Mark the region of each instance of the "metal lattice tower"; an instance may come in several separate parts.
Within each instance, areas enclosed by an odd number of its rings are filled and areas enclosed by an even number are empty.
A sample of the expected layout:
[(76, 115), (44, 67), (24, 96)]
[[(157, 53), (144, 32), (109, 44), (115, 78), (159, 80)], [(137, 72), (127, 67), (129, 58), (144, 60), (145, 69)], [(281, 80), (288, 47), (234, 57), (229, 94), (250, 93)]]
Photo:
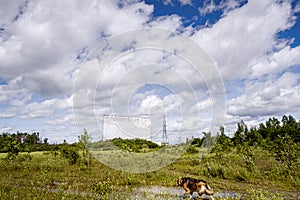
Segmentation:
[(164, 145), (168, 144), (167, 133), (166, 125), (165, 114), (163, 117), (163, 136), (162, 140), (163, 138), (162, 144)]

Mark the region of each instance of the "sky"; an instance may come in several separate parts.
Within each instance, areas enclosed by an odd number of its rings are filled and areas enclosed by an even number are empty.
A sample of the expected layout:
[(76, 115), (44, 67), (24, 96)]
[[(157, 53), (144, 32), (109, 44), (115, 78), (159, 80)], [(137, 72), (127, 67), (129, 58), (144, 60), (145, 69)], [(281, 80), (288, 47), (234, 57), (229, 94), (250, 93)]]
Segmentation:
[(284, 115), (292, 115), (298, 122), (300, 114), (300, 2), (296, 0), (203, 0), (85, 0), (42, 0), (0, 0), (0, 132), (39, 132), (43, 138), (48, 138), (50, 143), (73, 142), (77, 141), (77, 136), (83, 133), (84, 128), (96, 135), (101, 135), (103, 114), (128, 115), (136, 116), (149, 115), (153, 118), (154, 138), (161, 138), (161, 119), (164, 114), (167, 120), (168, 138), (174, 142), (183, 141), (186, 137), (199, 136), (204, 131), (211, 131), (223, 124), (227, 134), (232, 135), (241, 119), (250, 127), (255, 126), (271, 117), (280, 118)]

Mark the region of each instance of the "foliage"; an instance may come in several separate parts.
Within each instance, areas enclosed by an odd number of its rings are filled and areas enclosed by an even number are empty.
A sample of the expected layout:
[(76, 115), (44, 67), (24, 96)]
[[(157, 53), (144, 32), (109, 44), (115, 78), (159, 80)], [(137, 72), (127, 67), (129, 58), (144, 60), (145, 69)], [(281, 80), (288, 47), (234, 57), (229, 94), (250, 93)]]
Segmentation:
[(212, 150), (212, 152), (216, 153), (218, 157), (222, 158), (224, 153), (229, 153), (231, 150), (233, 146), (233, 144), (232, 139), (225, 135), (224, 131), (224, 127), (222, 125), (220, 128), (220, 135), (219, 133), (216, 139), (217, 140), (215, 145), (214, 146)]
[[(222, 160), (216, 157), (215, 153), (211, 153), (201, 159), (201, 155), (195, 154), (187, 154), (183, 156), (170, 165), (157, 171), (138, 174), (132, 174), (115, 170), (95, 161), (91, 162), (88, 170), (82, 171), (80, 165), (69, 165), (68, 160), (60, 156), (55, 156), (55, 153), (45, 152), (20, 153), (14, 162), (9, 162), (5, 159), (0, 159), (0, 199), (110, 199), (141, 199), (137, 196), (137, 191), (133, 192), (134, 188), (138, 188), (156, 186), (166, 186), (174, 189), (178, 176), (189, 176), (203, 179), (209, 182), (210, 186), (217, 192), (228, 191), (232, 191), (241, 194), (247, 199), (251, 199), (250, 196), (254, 199), (268, 199), (272, 199), (273, 191), (279, 192), (278, 197), (285, 195), (289, 195), (290, 199), (297, 199), (297, 194), (294, 189), (299, 188), (299, 184), (289, 177), (287, 177), (279, 171), (275, 180), (269, 175), (279, 169), (278, 161), (267, 151), (261, 148), (253, 150), (254, 157), (259, 159), (254, 159), (255, 167), (255, 171), (249, 171), (244, 164), (243, 156), (235, 151), (235, 146), (233, 150), (223, 156)], [(259, 188), (264, 189), (249, 194), (249, 190), (258, 183), (260, 183)], [(169, 198), (162, 198), (159, 194), (156, 199), (176, 199), (177, 192), (175, 195)], [(32, 158), (20, 159), (18, 158), (28, 155)], [(143, 199), (150, 199), (147, 195)], [(176, 188), (181, 192), (182, 188)], [(278, 190), (278, 188), (284, 188), (284, 190)], [(259, 192), (263, 192), (262, 197)], [(5, 157), (2, 153), (0, 156)], [(264, 191), (271, 191), (267, 193)]]
[(82, 151), (81, 165), (82, 164), (83, 164), (87, 166), (89, 166), (92, 160), (92, 154), (89, 152), (88, 147), (91, 142), (90, 140), (91, 138), (88, 133), (86, 129), (84, 129), (84, 133), (78, 137), (79, 141), (79, 145)]
[(274, 152), (275, 156), (276, 159), (281, 162), (284, 167), (288, 169), (288, 171), (292, 171), (296, 169), (297, 161), (299, 157), (300, 153), (300, 148), (298, 144), (294, 143), (291, 137), (287, 134), (286, 134), (283, 136), (280, 135), (275, 139), (274, 144), (271, 149), (272, 152)]
[(80, 157), (80, 156), (77, 149), (71, 146), (65, 145), (64, 147), (60, 149), (60, 154), (63, 158), (67, 159), (68, 163), (72, 165), (76, 164), (79, 161)]
[[(28, 139), (26, 143), (18, 138), (18, 133), (14, 134), (3, 133), (0, 137), (0, 150), (7, 153), (0, 153), (0, 199), (100, 199), (127, 199), (136, 195), (134, 188), (154, 186), (162, 186), (175, 187), (177, 176), (189, 176), (207, 180), (215, 191), (219, 192), (226, 191), (234, 191), (242, 194), (245, 199), (297, 199), (300, 185), (299, 152), (299, 123), (290, 116), (283, 116), (282, 121), (272, 118), (256, 127), (249, 128), (242, 122), (238, 124), (237, 129), (232, 139), (225, 134), (222, 126), (216, 138), (209, 133), (203, 135), (208, 138), (205, 143), (205, 138), (194, 138), (187, 152), (171, 164), (157, 171), (138, 174), (129, 174), (125, 172), (115, 170), (106, 166), (90, 157), (89, 165), (84, 157), (89, 153), (90, 146), (102, 145), (104, 150), (114, 154), (110, 149), (109, 142), (90, 143), (86, 129), (79, 139), (79, 143), (69, 144), (65, 143), (52, 145), (44, 142)], [(128, 140), (118, 138), (110, 141), (114, 145), (132, 152), (142, 152), (154, 150), (160, 148), (157, 144), (140, 139)], [(215, 144), (212, 152), (204, 155), (201, 152), (208, 152), (209, 143)], [(8, 158), (9, 152), (14, 152), (13, 162)], [(37, 150), (41, 151), (46, 148), (47, 151), (40, 152), (22, 153), (23, 150), (28, 152)], [(82, 171), (82, 165), (88, 166), (87, 170)], [(252, 188), (259, 183), (258, 189)], [(143, 199), (149, 199), (147, 195)], [(162, 198), (157, 195), (157, 199)]]
[(255, 167), (254, 160), (255, 159), (253, 151), (254, 151), (252, 146), (249, 146), (247, 142), (245, 143), (244, 144), (244, 145), (238, 147), (237, 149), (239, 154), (242, 155), (243, 161), (244, 159), (245, 167), (250, 171), (252, 171), (254, 168)]
[(14, 160), (18, 155), (20, 150), (19, 143), (18, 145), (17, 141), (13, 141), (10, 143), (8, 143), (7, 148), (7, 159), (10, 160)]
[(201, 147), (203, 143), (203, 138), (193, 138), (192, 143), (191, 141), (191, 145), (194, 145), (196, 147)]
[(204, 136), (202, 146), (205, 147), (211, 147), (215, 145), (216, 141), (216, 137), (212, 136), (211, 132), (203, 132)]
[(44, 138), (43, 143), (39, 137), (39, 133), (34, 132), (34, 133), (29, 134), (29, 133), (16, 132), (18, 133), (11, 133), (13, 134), (7, 133), (2, 133), (2, 135), (0, 135), (0, 152), (9, 152), (9, 144), (13, 142), (18, 145), (19, 149), (20, 152), (24, 152), (43, 151), (57, 151), (63, 145), (61, 144), (48, 144), (48, 138)]
[(191, 145), (191, 147), (190, 145), (186, 151), (188, 154), (194, 154), (199, 153), (199, 151), (195, 146)]
[(250, 191), (250, 196), (251, 200), (283, 200), (283, 198), (281, 196), (276, 193), (275, 194), (273, 193), (268, 192), (261, 189), (256, 189), (252, 188), (248, 191)]
[(106, 200), (108, 200), (109, 199), (108, 194), (112, 191), (111, 182), (109, 179), (107, 180), (103, 180), (96, 183), (93, 188), (93, 192), (94, 192), (100, 195), (101, 199)]
[(236, 148), (237, 152), (242, 156), (246, 167), (249, 171), (254, 170), (254, 160), (255, 158), (253, 152), (254, 148), (260, 147), (265, 149), (272, 153), (289, 175), (294, 173), (295, 169), (299, 167), (299, 160), (300, 150), (299, 146), (300, 128), (300, 123), (297, 123), (295, 119), (291, 116), (283, 116), (281, 122), (277, 119), (273, 117), (264, 123), (266, 124), (261, 123), (258, 127), (253, 127), (249, 130), (247, 126), (242, 120), (238, 125), (237, 129), (234, 134), (234, 137), (232, 138), (227, 137), (224, 133), (224, 127), (220, 129), (221, 134), (218, 136), (216, 144), (212, 150), (219, 158), (223, 157), (225, 152), (229, 153), (231, 151)]
[(134, 152), (138, 153), (147, 151), (156, 150), (160, 148), (161, 147), (157, 144), (153, 142), (142, 139), (137, 138), (135, 139), (127, 139), (116, 138), (111, 140), (111, 142), (116, 146), (124, 150), (126, 150), (130, 152)]

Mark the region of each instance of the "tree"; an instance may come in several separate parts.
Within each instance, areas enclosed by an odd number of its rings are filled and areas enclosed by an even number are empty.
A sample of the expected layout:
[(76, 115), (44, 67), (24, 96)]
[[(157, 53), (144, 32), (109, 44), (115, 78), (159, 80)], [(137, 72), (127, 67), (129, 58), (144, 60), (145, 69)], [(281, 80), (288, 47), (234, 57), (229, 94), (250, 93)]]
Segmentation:
[(248, 134), (248, 129), (246, 125), (243, 120), (239, 123), (238, 122), (238, 126), (237, 130), (234, 135), (233, 141), (235, 145), (240, 145), (244, 142), (245, 142), (246, 135)]
[(14, 139), (13, 136), (9, 135), (7, 138), (8, 141), (7, 146), (7, 157), (5, 157), (9, 160), (14, 160), (18, 155), (20, 151), (20, 146), (17, 140)]
[(80, 143), (84, 145), (83, 149), (84, 148), (85, 150), (85, 148), (90, 142), (90, 136), (89, 136), (87, 131), (85, 128), (83, 132), (84, 132), (82, 135), (78, 136), (79, 142)]
[(203, 143), (203, 139), (199, 138), (193, 138), (192, 143), (191, 141), (191, 145), (193, 145), (197, 147), (201, 147)]
[(48, 138), (44, 138), (43, 140), (44, 144), (48, 144)]
[(288, 169), (288, 172), (295, 170), (297, 164), (297, 160), (300, 154), (300, 148), (298, 144), (294, 142), (291, 136), (286, 133), (284, 136), (279, 136), (275, 139), (274, 144), (273, 146), (272, 144), (272, 150), (275, 155), (276, 160), (280, 161), (284, 167)]
[(246, 141), (248, 141), (249, 145), (252, 146), (256, 146), (262, 144), (263, 140), (263, 138), (259, 132), (256, 128), (251, 128), (250, 131), (247, 132), (246, 137)]
[(224, 152), (226, 152), (230, 151), (230, 149), (232, 145), (231, 139), (227, 136), (225, 134), (225, 130), (223, 126), (221, 126), (220, 129), (220, 133), (218, 133), (217, 141), (212, 151), (213, 152), (217, 153), (218, 158), (219, 157), (222, 157)]
[(283, 116), (282, 118), (282, 122), (283, 124), (280, 131), (282, 136), (285, 134), (288, 134), (292, 138), (294, 142), (300, 142), (300, 124), (295, 120), (293, 116), (290, 115), (289, 117)]
[(24, 142), (26, 144), (37, 144), (39, 140), (39, 133), (35, 133), (35, 132), (31, 134), (27, 134), (25, 139)]
[(66, 158), (70, 165), (73, 165), (77, 163), (80, 157), (79, 153), (78, 153), (76, 148), (75, 150), (75, 147), (69, 145), (65, 145), (60, 149), (60, 153), (62, 157)]
[(216, 140), (216, 138), (214, 137), (212, 137), (211, 132), (203, 132), (204, 136), (203, 143), (202, 142), (203, 147), (212, 147), (214, 144)]
[(78, 136), (79, 142), (80, 145), (82, 150), (83, 150), (83, 157), (85, 160), (84, 159), (85, 163), (85, 164), (89, 166), (90, 164), (92, 155), (91, 154), (88, 150), (88, 146), (90, 142), (91, 138), (88, 133), (86, 129), (84, 129), (84, 133), (82, 135)]

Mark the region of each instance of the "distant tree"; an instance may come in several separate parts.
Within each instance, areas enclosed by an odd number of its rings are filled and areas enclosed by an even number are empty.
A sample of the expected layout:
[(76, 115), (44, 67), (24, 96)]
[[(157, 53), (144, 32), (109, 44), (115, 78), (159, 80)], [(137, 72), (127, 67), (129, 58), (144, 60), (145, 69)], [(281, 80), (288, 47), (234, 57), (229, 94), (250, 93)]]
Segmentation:
[(10, 134), (7, 138), (7, 154), (6, 158), (9, 160), (14, 160), (18, 155), (20, 151), (20, 146), (18, 141), (14, 139), (15, 138), (11, 135)]
[(217, 156), (222, 157), (223, 155), (223, 153), (230, 151), (231, 147), (232, 147), (232, 143), (230, 138), (229, 137), (225, 135), (225, 130), (223, 126), (221, 126), (220, 129), (220, 133), (218, 133), (217, 140), (215, 145), (212, 151), (213, 152), (217, 153)]
[(281, 134), (280, 129), (281, 125), (280, 127), (280, 121), (276, 118), (272, 117), (274, 118), (269, 118), (268, 122), (267, 120), (266, 123), (267, 133), (266, 138), (267, 140), (272, 141), (279, 135)]
[(291, 116), (283, 116), (282, 119), (282, 124), (283, 122), (282, 129), (279, 131), (283, 134), (280, 135), (285, 136), (283, 135), (287, 134), (291, 137), (294, 142), (300, 142), (300, 123), (296, 123), (298, 122), (294, 119), (294, 117), (290, 115)]
[(217, 137), (213, 137), (211, 133), (212, 132), (203, 132), (204, 136), (202, 145), (204, 146), (202, 147), (211, 147), (215, 144), (216, 138)]
[(48, 144), (48, 138), (44, 138), (43, 140), (44, 144)]
[(39, 140), (39, 133), (33, 132), (35, 133), (29, 134), (27, 134), (25, 139), (24, 142), (26, 144), (37, 144)]
[(263, 138), (257, 129), (253, 127), (253, 128), (250, 129), (246, 134), (246, 138), (245, 138), (249, 145), (252, 146), (257, 146), (262, 144), (263, 140)]
[(5, 152), (6, 146), (6, 142), (7, 144), (6, 138), (8, 135), (8, 133), (2, 133), (2, 135), (0, 135), (0, 148), (1, 152)]
[(86, 129), (84, 129), (83, 134), (79, 136), (78, 137), (79, 143), (83, 144), (84, 146), (83, 148), (85, 149), (85, 145), (86, 147), (90, 142), (90, 137)]
[(88, 133), (86, 129), (84, 129), (83, 134), (79, 136), (78, 137), (80, 146), (83, 151), (83, 154), (82, 155), (84, 159), (85, 164), (88, 166), (90, 165), (92, 156), (90, 152), (88, 150), (88, 146), (91, 142), (91, 138)]
[(246, 125), (243, 120), (239, 123), (238, 122), (238, 127), (235, 133), (234, 132), (234, 136), (233, 140), (235, 146), (240, 145), (244, 142), (245, 142), (246, 136), (248, 133), (248, 129)]
[(203, 143), (203, 139), (201, 138), (193, 138), (192, 143), (191, 141), (191, 145), (193, 145), (197, 147), (201, 147)]

